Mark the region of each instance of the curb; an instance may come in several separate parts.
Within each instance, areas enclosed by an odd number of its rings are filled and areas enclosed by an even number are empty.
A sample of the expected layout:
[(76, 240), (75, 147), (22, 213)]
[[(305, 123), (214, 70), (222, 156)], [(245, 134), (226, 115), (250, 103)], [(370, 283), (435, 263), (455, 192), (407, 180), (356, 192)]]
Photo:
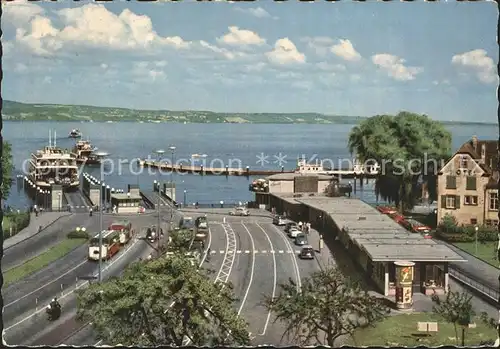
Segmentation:
[[(60, 216), (55, 219), (50, 223), (46, 225), (43, 229), (37, 232), (30, 236), (26, 237), (26, 238), (15, 243), (5, 248), (4, 247), (4, 251), (16, 246), (21, 243), (34, 237), (43, 232), (59, 220), (64, 217), (66, 217), (72, 215), (72, 213), (68, 213)], [(3, 241), (8, 241), (9, 238), (8, 238)], [(23, 231), (19, 232), (20, 233)]]

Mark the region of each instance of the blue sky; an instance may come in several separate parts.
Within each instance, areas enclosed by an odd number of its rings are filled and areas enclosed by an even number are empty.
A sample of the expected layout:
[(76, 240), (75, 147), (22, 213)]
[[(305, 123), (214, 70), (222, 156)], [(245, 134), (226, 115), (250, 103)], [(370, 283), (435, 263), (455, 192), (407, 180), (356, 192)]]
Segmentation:
[(434, 119), (495, 122), (497, 118), (497, 77), (498, 47), (496, 43), (497, 9), (493, 2), (388, 3), (320, 2), (313, 3), (257, 1), (252, 3), (194, 2), (160, 3), (115, 2), (104, 5), (83, 1), (39, 2), (35, 4), (16, 0), (3, 6), (2, 24), (4, 53), (3, 98), (29, 102), (97, 105), (144, 109), (205, 110), (232, 112), (318, 112), (332, 114), (368, 116), (405, 110), (429, 114)]

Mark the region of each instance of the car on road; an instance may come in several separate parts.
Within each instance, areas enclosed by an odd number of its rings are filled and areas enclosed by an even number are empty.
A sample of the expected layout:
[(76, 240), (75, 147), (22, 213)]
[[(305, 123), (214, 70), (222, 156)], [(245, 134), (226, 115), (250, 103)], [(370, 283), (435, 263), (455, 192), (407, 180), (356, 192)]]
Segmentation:
[(250, 214), (250, 212), (244, 207), (237, 207), (228, 213), (231, 215), (234, 216), (249, 216)]
[(200, 216), (196, 218), (195, 223), (196, 227), (199, 229), (208, 229), (208, 221), (206, 215), (204, 216)]
[(288, 233), (288, 236), (292, 238), (296, 238), (297, 235), (302, 234), (302, 231), (297, 228), (291, 228)]
[(288, 233), (292, 227), (298, 229), (298, 227), (297, 223), (293, 222), (287, 222), (284, 229), (285, 233)]
[(182, 217), (179, 223), (179, 228), (183, 230), (187, 230), (194, 231), (195, 227), (195, 222), (193, 218), (189, 216), (185, 216), (183, 217)]
[(303, 246), (299, 254), (299, 258), (304, 259), (314, 259), (315, 252), (312, 246), (310, 245), (305, 245), (307, 246)]
[(298, 234), (295, 238), (295, 244), (299, 246), (303, 246), (308, 244), (307, 238), (305, 234), (301, 233), (302, 234)]
[(277, 225), (278, 226), (282, 226), (286, 225), (287, 221), (286, 221), (285, 217), (279, 215), (275, 215), (273, 219), (273, 224)]

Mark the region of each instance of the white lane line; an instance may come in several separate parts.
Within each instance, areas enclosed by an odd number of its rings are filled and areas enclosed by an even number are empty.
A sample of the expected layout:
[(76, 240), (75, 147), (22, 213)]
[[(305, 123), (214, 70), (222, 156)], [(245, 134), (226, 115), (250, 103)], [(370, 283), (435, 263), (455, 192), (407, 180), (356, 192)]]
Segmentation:
[(199, 265), (199, 268), (201, 268), (206, 259), (208, 255), (208, 251), (210, 250), (212, 239), (212, 234), (210, 228), (208, 228), (208, 233), (209, 239), (208, 244), (202, 259)]
[(245, 254), (249, 254), (251, 252), (249, 250), (245, 250), (244, 252)]
[(294, 253), (289, 257), (291, 257), (293, 266), (294, 266), (294, 272), (296, 279), (297, 291), (299, 291), (300, 293), (301, 287), (301, 282), (300, 271), (298, 265), (297, 258), (297, 254), (292, 252), (294, 252), (295, 251), (289, 240), (285, 234), (279, 229), (274, 225), (272, 225), (274, 229), (278, 233), (285, 243), (285, 244), (288, 248), (289, 253)]
[[(267, 253), (267, 251), (266, 250), (262, 250), (261, 253)], [(255, 252), (258, 253), (258, 251)]]
[[(255, 255), (256, 254), (252, 255), (252, 259), (250, 277), (249, 283), (244, 296), (242, 302), (238, 311), (238, 317), (241, 313), (243, 308), (250, 290), (251, 286), (253, 282), (253, 279), (255, 267), (255, 259), (256, 259)], [(252, 249), (255, 249), (255, 245), (253, 237), (248, 229), (243, 222), (241, 223), (250, 238), (252, 246)]]
[[(134, 243), (129, 246), (126, 250), (115, 259), (114, 259), (106, 266), (102, 269), (102, 273), (108, 269), (119, 260), (129, 252), (132, 248), (132, 247), (136, 245), (138, 241), (135, 241)], [(19, 325), (37, 314), (45, 310), (46, 304), (45, 306), (41, 306), (41, 308), (30, 315), (22, 319), (16, 323), (4, 329), (4, 331), (7, 331)], [(88, 284), (89, 282), (90, 281), (86, 281), (81, 284), (82, 285), (77, 286), (71, 290), (64, 294), (59, 297), (59, 299), (62, 299), (72, 294), (78, 289)], [(93, 275), (96, 276), (98, 275)]]
[[(273, 258), (273, 284), (272, 299), (276, 298), (275, 297), (277, 282), (277, 269), (276, 256), (273, 252), (272, 256)], [(268, 313), (264, 327), (262, 331), (263, 332), (258, 335), (263, 335), (266, 333), (267, 329), (270, 319), (271, 314), (271, 310), (269, 310)], [(271, 249), (275, 249), (270, 238), (266, 231), (257, 223), (256, 225), (262, 230), (265, 235), (267, 240), (268, 240)]]
[(285, 252), (282, 250), (277, 251), (281, 254), (283, 254)]
[(41, 286), (36, 289), (17, 299), (11, 302), (6, 305), (4, 305), (4, 308), (6, 308), (33, 294), (37, 292), (51, 284), (65, 276), (78, 268), (84, 264), (88, 262), (85, 260), (79, 264), (71, 269), (67, 271), (58, 277)]

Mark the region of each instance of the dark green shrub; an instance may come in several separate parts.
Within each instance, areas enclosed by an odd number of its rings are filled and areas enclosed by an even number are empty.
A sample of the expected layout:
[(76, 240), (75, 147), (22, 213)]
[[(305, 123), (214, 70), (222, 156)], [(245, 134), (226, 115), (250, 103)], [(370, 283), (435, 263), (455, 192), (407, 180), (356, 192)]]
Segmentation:
[(72, 239), (89, 239), (90, 237), (87, 231), (83, 231), (81, 230), (79, 231), (75, 230), (73, 231), (72, 231), (67, 234), (67, 238)]

